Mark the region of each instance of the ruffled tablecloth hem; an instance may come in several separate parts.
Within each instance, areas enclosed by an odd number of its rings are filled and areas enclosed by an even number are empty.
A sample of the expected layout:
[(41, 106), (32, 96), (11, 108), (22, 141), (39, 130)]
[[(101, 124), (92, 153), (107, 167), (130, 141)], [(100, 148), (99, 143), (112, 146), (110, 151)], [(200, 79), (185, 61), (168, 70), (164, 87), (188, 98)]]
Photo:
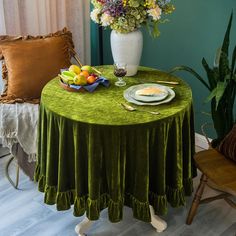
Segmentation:
[(101, 210), (108, 208), (108, 216), (110, 221), (114, 223), (122, 220), (123, 214), (123, 206), (125, 205), (133, 209), (133, 217), (139, 220), (146, 222), (150, 222), (151, 220), (149, 205), (152, 205), (156, 214), (161, 215), (165, 215), (167, 212), (167, 202), (169, 202), (172, 207), (179, 207), (185, 205), (185, 195), (191, 195), (190, 189), (192, 193), (193, 188), (192, 179), (185, 179), (183, 188), (178, 189), (174, 189), (170, 187), (166, 188), (166, 195), (159, 195), (153, 192), (149, 192), (149, 202), (141, 202), (131, 194), (127, 193), (124, 196), (124, 197), (114, 201), (109, 194), (105, 193), (101, 194), (98, 199), (92, 199), (86, 195), (84, 196), (77, 196), (77, 195), (74, 189), (69, 190), (64, 192), (58, 192), (56, 186), (48, 186), (45, 180), (46, 180), (45, 176), (39, 174), (39, 169), (40, 168), (36, 167), (35, 179), (38, 183), (38, 190), (45, 193), (44, 202), (47, 204), (52, 205), (56, 204), (57, 210), (59, 211), (71, 209), (71, 205), (74, 205), (74, 216), (78, 217), (84, 215), (85, 211), (88, 219), (93, 220), (98, 220), (100, 215)]

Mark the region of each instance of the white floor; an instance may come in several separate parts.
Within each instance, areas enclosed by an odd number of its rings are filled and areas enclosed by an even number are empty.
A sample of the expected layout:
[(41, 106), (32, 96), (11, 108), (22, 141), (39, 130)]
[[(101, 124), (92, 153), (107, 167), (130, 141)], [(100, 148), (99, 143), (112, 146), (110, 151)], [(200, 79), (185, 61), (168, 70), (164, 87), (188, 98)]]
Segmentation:
[[(43, 203), (43, 194), (38, 192), (36, 183), (31, 182), (21, 171), (20, 182), (19, 186), (21, 190), (15, 190), (9, 183), (4, 175), (5, 164), (9, 157), (0, 158), (0, 236), (76, 236), (74, 229), (75, 225), (82, 220), (82, 217), (78, 218), (74, 217), (71, 210), (60, 212), (57, 211), (54, 206), (49, 206)], [(150, 224), (138, 221), (132, 217), (132, 213), (129, 208), (125, 208), (123, 221), (115, 224), (110, 223), (107, 219), (107, 210), (103, 211), (99, 220), (95, 222), (91, 229), (87, 233), (88, 236), (174, 236), (236, 236), (236, 210), (230, 207), (222, 200), (216, 201), (199, 207), (198, 213), (190, 227), (185, 224), (186, 215), (188, 211), (192, 198), (188, 198), (186, 206), (178, 209), (174, 209), (170, 208), (168, 214), (164, 218), (168, 224), (167, 230), (158, 234)], [(0, 155), (7, 151), (0, 147)], [(195, 186), (198, 184), (199, 176), (194, 181)], [(13, 175), (15, 166), (11, 166), (11, 171)], [(209, 189), (207, 195), (213, 194)]]

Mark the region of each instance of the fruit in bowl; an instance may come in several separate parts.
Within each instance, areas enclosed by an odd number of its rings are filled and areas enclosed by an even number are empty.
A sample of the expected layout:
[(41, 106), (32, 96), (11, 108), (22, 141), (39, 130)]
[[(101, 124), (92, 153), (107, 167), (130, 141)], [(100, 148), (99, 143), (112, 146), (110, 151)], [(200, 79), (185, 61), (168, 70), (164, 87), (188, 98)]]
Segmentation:
[(86, 85), (90, 85), (96, 82), (96, 81), (99, 77), (99, 75), (97, 75), (102, 73), (97, 70), (97, 69), (91, 66), (87, 65), (80, 67), (77, 65), (71, 65), (68, 70), (64, 70), (58, 75), (63, 83), (69, 85), (67, 86), (74, 85), (82, 86)]
[(76, 74), (80, 74), (81, 72), (81, 68), (77, 65), (71, 65), (68, 70), (71, 72), (74, 72)]
[(90, 74), (94, 72), (94, 70), (91, 66), (87, 65), (83, 66), (81, 68), (82, 71), (86, 71)]
[(92, 84), (96, 81), (97, 77), (96, 77), (92, 75), (91, 75), (87, 77), (87, 82), (88, 84)]
[(88, 78), (90, 75), (88, 71), (83, 71), (78, 75), (81, 75), (85, 77), (86, 78)]
[(81, 74), (77, 75), (73, 78), (74, 85), (75, 84), (76, 85), (81, 85), (82, 86), (87, 84), (87, 80), (85, 76), (83, 75), (79, 75)]

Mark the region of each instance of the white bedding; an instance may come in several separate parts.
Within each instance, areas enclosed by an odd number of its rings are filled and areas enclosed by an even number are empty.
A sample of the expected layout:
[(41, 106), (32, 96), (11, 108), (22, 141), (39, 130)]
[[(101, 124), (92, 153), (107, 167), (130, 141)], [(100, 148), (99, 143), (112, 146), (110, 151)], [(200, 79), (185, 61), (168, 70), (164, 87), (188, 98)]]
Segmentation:
[(39, 112), (39, 105), (32, 104), (26, 103), (17, 103), (15, 104), (0, 104), (0, 136), (2, 140), (2, 144), (10, 149), (11, 154), (13, 149), (13, 143), (19, 143), (22, 148), (24, 152), (28, 154), (28, 161), (36, 161), (37, 141), (37, 127)]

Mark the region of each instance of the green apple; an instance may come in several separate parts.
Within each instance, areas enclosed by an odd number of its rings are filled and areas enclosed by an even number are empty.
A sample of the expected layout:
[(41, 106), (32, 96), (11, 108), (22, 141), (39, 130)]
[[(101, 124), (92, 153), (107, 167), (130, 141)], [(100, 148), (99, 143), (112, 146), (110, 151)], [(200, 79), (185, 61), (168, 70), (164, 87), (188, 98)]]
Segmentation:
[(92, 67), (88, 65), (85, 65), (81, 67), (81, 70), (84, 71), (88, 71), (89, 75), (90, 74), (93, 72), (93, 68)]

